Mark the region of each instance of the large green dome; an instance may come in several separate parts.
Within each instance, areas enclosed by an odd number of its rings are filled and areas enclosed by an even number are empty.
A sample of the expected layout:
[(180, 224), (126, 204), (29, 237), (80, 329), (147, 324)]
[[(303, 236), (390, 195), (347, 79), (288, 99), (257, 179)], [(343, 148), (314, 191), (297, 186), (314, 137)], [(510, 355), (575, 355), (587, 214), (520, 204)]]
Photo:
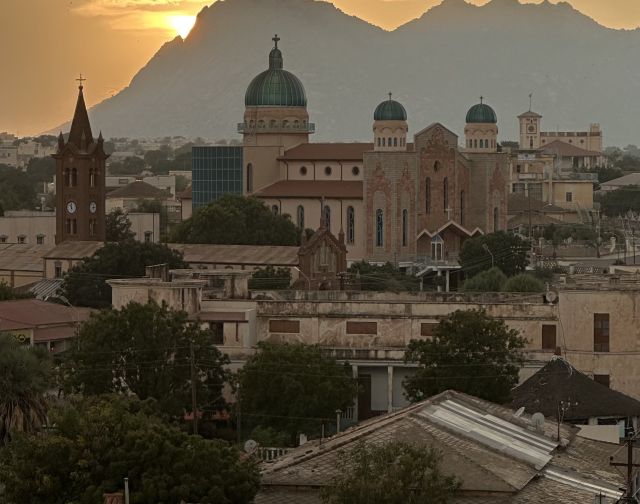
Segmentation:
[(388, 99), (378, 105), (374, 113), (374, 121), (407, 121), (407, 114), (403, 105), (396, 101), (391, 99), (391, 93)]
[(481, 100), (481, 102), (471, 107), (467, 113), (466, 118), (466, 123), (497, 123), (497, 117), (495, 111)]
[(283, 70), (283, 58), (281, 52), (276, 45), (280, 39), (274, 36), (275, 47), (269, 54), (269, 69), (256, 76), (248, 87), (245, 96), (245, 106), (250, 107), (306, 107), (307, 103), (306, 94), (302, 82), (292, 73)]

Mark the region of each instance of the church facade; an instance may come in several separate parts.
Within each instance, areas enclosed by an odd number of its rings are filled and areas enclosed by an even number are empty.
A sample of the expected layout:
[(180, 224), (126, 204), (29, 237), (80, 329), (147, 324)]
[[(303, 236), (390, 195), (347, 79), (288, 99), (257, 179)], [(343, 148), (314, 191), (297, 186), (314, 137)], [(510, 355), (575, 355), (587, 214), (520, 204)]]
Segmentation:
[[(253, 79), (246, 91), (244, 117), (237, 130), (243, 135), (242, 160), (242, 194), (260, 198), (274, 213), (288, 214), (300, 229), (315, 228), (320, 221), (335, 235), (343, 233), (349, 261), (393, 262), (403, 267), (452, 263), (457, 264), (457, 255), (464, 240), (475, 235), (506, 229), (509, 166), (507, 154), (499, 152), (497, 118), (493, 108), (482, 102), (468, 110), (464, 144), (460, 145), (458, 136), (439, 123), (432, 124), (410, 138), (405, 107), (390, 96), (377, 107), (374, 113), (372, 142), (342, 143), (313, 143), (308, 140), (316, 127), (309, 120), (306, 94), (302, 82), (293, 74), (284, 70), (284, 60), (277, 35), (269, 57), (269, 68)], [(198, 175), (194, 169), (193, 192), (201, 191)]]

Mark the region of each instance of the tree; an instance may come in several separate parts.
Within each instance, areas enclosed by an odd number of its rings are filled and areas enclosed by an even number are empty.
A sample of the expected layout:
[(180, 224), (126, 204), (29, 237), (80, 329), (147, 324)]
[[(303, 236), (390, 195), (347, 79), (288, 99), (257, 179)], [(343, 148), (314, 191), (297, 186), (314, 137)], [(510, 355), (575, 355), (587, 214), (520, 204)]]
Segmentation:
[(18, 432), (34, 432), (47, 423), (47, 404), (44, 394), (51, 385), (50, 380), (52, 376), (49, 356), (39, 349), (22, 345), (12, 336), (8, 334), (0, 334), (0, 401), (0, 447), (11, 441)]
[(176, 227), (173, 238), (173, 242), (184, 243), (200, 243), (254, 245), (287, 245), (294, 246), (299, 243), (299, 231), (288, 215), (276, 215), (270, 210), (257, 198), (228, 194), (200, 209), (189, 219), (181, 223)]
[(391, 291), (395, 292), (408, 291), (418, 291), (420, 287), (420, 283), (419, 279), (411, 275), (405, 274), (389, 262), (383, 265), (379, 265), (371, 264), (365, 261), (361, 261), (352, 264), (348, 269), (350, 276), (350, 281), (359, 283), (361, 290), (376, 291)]
[(503, 290), (506, 292), (544, 292), (545, 288), (544, 283), (534, 276), (526, 273), (522, 273), (509, 278), (504, 285)]
[(210, 329), (201, 329), (197, 323), (189, 322), (185, 313), (170, 310), (153, 302), (145, 305), (131, 303), (121, 310), (104, 311), (91, 317), (80, 329), (77, 342), (67, 354), (65, 364), (65, 385), (68, 390), (89, 395), (117, 392), (135, 395), (143, 400), (153, 397), (160, 405), (162, 410), (180, 419), (185, 411), (191, 411), (191, 368), (190, 352), (192, 346), (196, 357), (194, 362), (197, 378), (197, 395), (199, 407), (208, 412), (222, 410), (226, 404), (221, 394), (223, 385), (228, 379), (224, 366), (230, 361), (215, 348), (215, 335)]
[(166, 161), (168, 158), (168, 152), (165, 150), (152, 150), (145, 152), (144, 157), (145, 163), (151, 167), (162, 161)]
[(119, 243), (108, 243), (97, 251), (92, 257), (86, 258), (67, 272), (62, 285), (62, 292), (74, 306), (84, 306), (98, 308), (105, 308), (111, 306), (111, 289), (105, 281), (109, 279), (133, 277), (143, 277), (147, 266), (162, 264), (166, 264), (169, 269), (187, 268), (187, 264), (182, 259), (182, 254), (169, 248), (165, 244), (145, 243), (130, 240)]
[(452, 389), (498, 403), (509, 402), (511, 389), (518, 383), (518, 373), (524, 362), (522, 351), (527, 340), (520, 337), (518, 331), (508, 328), (503, 321), (490, 318), (484, 311), (479, 310), (457, 311), (441, 320), (432, 339), (410, 341), (405, 356), (406, 361), (419, 363), (421, 367), (416, 374), (406, 378), (403, 383), (408, 398), (412, 401), (419, 401), (448, 389)]
[(603, 213), (610, 217), (617, 217), (625, 214), (630, 211), (636, 212), (640, 211), (640, 187), (636, 186), (627, 186), (614, 191), (609, 191), (605, 193), (601, 200), (601, 208)]
[(464, 282), (462, 290), (468, 292), (500, 292), (507, 281), (506, 275), (497, 267), (481, 272)]
[(264, 268), (259, 268), (255, 270), (249, 282), (249, 289), (255, 289), (276, 290), (289, 288), (291, 284), (291, 271), (287, 268), (275, 268), (269, 265)]
[(0, 301), (5, 301), (19, 299), (27, 299), (35, 297), (31, 292), (18, 292), (10, 286), (4, 281), (0, 281)]
[(431, 447), (414, 445), (402, 442), (389, 442), (379, 445), (360, 442), (350, 453), (338, 458), (339, 475), (333, 480), (332, 485), (323, 491), (322, 499), (325, 504), (416, 504), (420, 503), (439, 504), (448, 504), (460, 486), (460, 482), (454, 477), (444, 475), (440, 469), (441, 455)]
[(206, 440), (198, 436), (191, 436), (164, 422), (154, 414), (152, 405), (128, 398), (109, 396), (72, 401), (51, 411), (54, 428), (37, 435), (21, 436), (0, 452), (0, 480), (5, 486), (7, 502), (28, 502), (34, 504), (91, 504), (103, 501), (103, 494), (123, 490), (123, 479), (128, 476), (131, 502), (143, 504), (194, 502), (228, 504), (250, 504), (259, 488), (259, 474), (254, 463), (240, 455), (237, 449), (221, 441)]
[(105, 222), (105, 238), (107, 242), (122, 242), (131, 240), (135, 237), (135, 233), (131, 229), (131, 223), (126, 214), (121, 208), (115, 208), (106, 215)]
[(125, 158), (122, 162), (112, 162), (109, 167), (110, 173), (114, 175), (139, 175), (145, 168), (145, 162), (142, 158), (135, 156), (130, 156)]
[(459, 260), (462, 268), (468, 276), (473, 276), (482, 271), (487, 270), (495, 266), (499, 267), (505, 275), (511, 276), (525, 270), (528, 264), (527, 253), (529, 249), (529, 244), (517, 236), (501, 231), (468, 239), (463, 243), (460, 253)]
[(36, 184), (27, 176), (16, 168), (4, 165), (0, 165), (0, 204), (5, 211), (12, 210), (33, 209), (36, 204)]
[(258, 425), (264, 428), (270, 427), (279, 432), (287, 433), (292, 443), (300, 432), (308, 434), (319, 432), (322, 421), (330, 421), (335, 418), (336, 409), (344, 410), (353, 404), (353, 400), (357, 392), (357, 385), (352, 377), (351, 366), (338, 364), (334, 359), (322, 354), (320, 347), (294, 343), (272, 343), (260, 342), (258, 346), (258, 352), (250, 357), (239, 372), (239, 405), (242, 417), (242, 424), (248, 427), (247, 432)]

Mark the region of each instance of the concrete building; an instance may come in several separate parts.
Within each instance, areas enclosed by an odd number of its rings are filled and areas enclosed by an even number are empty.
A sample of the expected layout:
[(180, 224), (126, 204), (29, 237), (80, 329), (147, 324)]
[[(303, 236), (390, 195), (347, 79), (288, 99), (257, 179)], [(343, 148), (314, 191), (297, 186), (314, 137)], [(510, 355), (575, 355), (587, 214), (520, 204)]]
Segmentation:
[(126, 212), (135, 211), (141, 202), (159, 202), (162, 204), (168, 203), (171, 197), (169, 193), (143, 181), (137, 180), (126, 185), (113, 190), (106, 194), (105, 209), (107, 213), (119, 208)]
[(141, 178), (133, 176), (106, 176), (106, 183), (107, 193), (126, 186), (139, 180), (169, 194), (174, 198), (176, 194), (176, 175), (160, 175), (146, 176)]

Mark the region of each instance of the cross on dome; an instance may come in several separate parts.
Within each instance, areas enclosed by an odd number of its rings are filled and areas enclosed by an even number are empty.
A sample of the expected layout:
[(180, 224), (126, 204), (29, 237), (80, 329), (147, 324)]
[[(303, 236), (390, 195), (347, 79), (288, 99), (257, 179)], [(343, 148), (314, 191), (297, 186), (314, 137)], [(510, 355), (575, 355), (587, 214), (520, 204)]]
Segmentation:
[(390, 91), (388, 94), (389, 97), (389, 101), (393, 100), (392, 99), (392, 94)]
[(485, 97), (481, 96), (480, 97), (480, 102), (482, 105), (483, 102), (483, 98)]
[(278, 47), (278, 43), (281, 39), (281, 37), (280, 39), (276, 33), (275, 36), (271, 39), (273, 40), (275, 44), (275, 48), (277, 49)]

